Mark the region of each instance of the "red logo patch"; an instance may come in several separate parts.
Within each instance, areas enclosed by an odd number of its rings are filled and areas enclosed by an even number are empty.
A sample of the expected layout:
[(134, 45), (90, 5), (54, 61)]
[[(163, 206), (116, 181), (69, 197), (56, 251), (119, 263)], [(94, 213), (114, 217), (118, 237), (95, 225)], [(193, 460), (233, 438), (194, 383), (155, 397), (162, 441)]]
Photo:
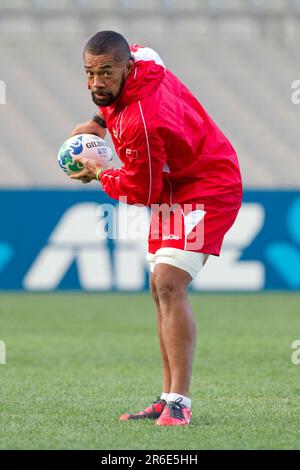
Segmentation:
[(138, 152), (137, 150), (129, 149), (127, 147), (126, 152), (126, 157), (130, 159), (137, 159), (138, 157)]

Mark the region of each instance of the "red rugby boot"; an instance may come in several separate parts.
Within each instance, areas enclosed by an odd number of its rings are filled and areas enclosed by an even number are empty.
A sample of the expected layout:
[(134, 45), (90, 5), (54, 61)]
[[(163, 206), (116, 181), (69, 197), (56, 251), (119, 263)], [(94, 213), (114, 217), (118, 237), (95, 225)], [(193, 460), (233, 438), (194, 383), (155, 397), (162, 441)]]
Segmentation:
[(156, 424), (162, 426), (181, 426), (190, 424), (191, 420), (192, 414), (190, 409), (181, 404), (182, 398), (179, 398), (175, 401), (171, 401), (166, 404), (162, 413), (158, 419), (157, 418)]
[(130, 414), (126, 414), (122, 415), (119, 419), (124, 421), (129, 420), (153, 419), (158, 419), (161, 414), (165, 408), (166, 402), (165, 400), (161, 400), (160, 397), (157, 397), (157, 400), (151, 403), (151, 405), (144, 409), (144, 410), (137, 413)]

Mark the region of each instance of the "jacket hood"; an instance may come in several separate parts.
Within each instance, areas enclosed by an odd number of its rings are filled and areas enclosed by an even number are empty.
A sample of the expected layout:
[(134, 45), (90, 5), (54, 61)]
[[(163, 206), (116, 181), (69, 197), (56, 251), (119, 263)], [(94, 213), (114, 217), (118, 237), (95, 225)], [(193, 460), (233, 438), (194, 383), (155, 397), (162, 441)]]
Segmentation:
[(150, 48), (137, 45), (130, 46), (130, 48), (134, 62), (134, 65), (132, 70), (127, 78), (121, 94), (112, 106), (121, 105), (126, 105), (141, 100), (150, 95), (157, 89), (164, 77), (166, 72), (166, 67), (158, 54)]

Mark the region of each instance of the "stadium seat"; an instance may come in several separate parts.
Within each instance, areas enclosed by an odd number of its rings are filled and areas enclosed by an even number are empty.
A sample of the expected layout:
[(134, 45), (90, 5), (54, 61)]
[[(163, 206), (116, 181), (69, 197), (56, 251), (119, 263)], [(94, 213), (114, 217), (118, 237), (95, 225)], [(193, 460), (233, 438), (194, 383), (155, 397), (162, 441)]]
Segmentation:
[(299, 16), (300, 12), (300, 0), (290, 0), (291, 2), (291, 6), (293, 11), (297, 13)]
[(78, 18), (71, 15), (71, 17), (66, 10), (66, 14), (62, 16), (56, 16), (51, 17), (45, 16), (39, 20), (39, 30), (48, 35), (52, 35), (54, 37), (58, 37), (62, 35), (62, 31), (65, 36), (73, 36), (77, 37), (82, 35), (84, 30), (82, 22), (79, 21)]
[(71, 12), (73, 7), (73, 0), (50, 0), (52, 1), (46, 0), (32, 0), (32, 5), (35, 12), (40, 12), (45, 14), (50, 13), (54, 11), (61, 12)]
[[(297, 15), (293, 15), (293, 17), (289, 17), (285, 18), (283, 25), (284, 35), (284, 40), (286, 45), (290, 43), (292, 45), (287, 49), (289, 49), (289, 51), (293, 44), (298, 43), (299, 43), (300, 39), (300, 34), (299, 19)], [(298, 53), (296, 57), (295, 56), (295, 61), (299, 60), (298, 59)], [(300, 8), (299, 10), (299, 15), (300, 13)]]
[(285, 0), (248, 0), (249, 2), (249, 6), (252, 11), (257, 14), (262, 13), (267, 13), (272, 14), (281, 13), (287, 11), (289, 7), (289, 2)]
[(14, 37), (18, 38), (22, 37), (26, 38), (31, 35), (38, 34), (38, 24), (31, 15), (3, 15), (0, 19), (0, 35), (1, 39), (5, 38), (6, 39), (10, 39)]
[(258, 23), (252, 18), (247, 15), (236, 17), (230, 16), (224, 17), (220, 17), (218, 22), (215, 25), (215, 31), (214, 36), (222, 36), (226, 40), (238, 40), (242, 42), (255, 41), (259, 36), (260, 32)]
[(219, 0), (207, 0), (207, 4), (209, 12), (212, 13), (217, 13), (219, 14), (227, 12), (231, 13), (235, 13), (246, 12), (247, 10), (247, 2), (244, 1), (246, 0), (225, 0), (227, 1)]
[(0, 3), (0, 15), (5, 13), (12, 12), (21, 12), (30, 11), (32, 7), (32, 3), (31, 0), (1, 0)]
[(168, 14), (180, 15), (194, 14), (198, 14), (205, 11), (206, 4), (206, 0), (187, 0), (183, 1), (179, 0), (162, 0), (161, 4), (164, 12)]
[(159, 13), (161, 10), (161, 5), (160, 0), (145, 0), (141, 1), (137, 0), (119, 0), (120, 6), (120, 11), (126, 14), (139, 14), (142, 12), (155, 13), (153, 12)]
[(204, 18), (198, 15), (193, 17), (177, 15), (173, 20), (173, 33), (175, 37), (180, 38), (184, 36), (186, 42), (195, 40), (196, 37), (199, 40), (206, 40), (210, 37), (211, 27), (210, 23)]
[(144, 44), (148, 43), (150, 45), (151, 42), (156, 41), (154, 42), (167, 40), (168, 36), (168, 24), (164, 17), (156, 18), (154, 22), (152, 17), (144, 17), (140, 17), (138, 21), (133, 20), (129, 22), (130, 26), (130, 31), (134, 42)]
[(77, 11), (82, 15), (98, 14), (100, 15), (104, 13), (113, 12), (117, 12), (118, 4), (117, 0), (74, 0), (74, 7), (75, 11)]

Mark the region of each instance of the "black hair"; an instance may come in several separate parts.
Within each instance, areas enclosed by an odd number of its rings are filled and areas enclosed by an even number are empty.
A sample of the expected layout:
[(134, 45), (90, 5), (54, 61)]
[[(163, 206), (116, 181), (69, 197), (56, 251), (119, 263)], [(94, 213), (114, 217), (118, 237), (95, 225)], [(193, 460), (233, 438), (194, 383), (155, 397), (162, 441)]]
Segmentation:
[(90, 38), (85, 47), (84, 52), (86, 51), (93, 55), (100, 55), (114, 52), (114, 57), (117, 62), (125, 62), (131, 58), (131, 54), (128, 42), (126, 40), (122, 35), (116, 32), (112, 31), (100, 31)]

